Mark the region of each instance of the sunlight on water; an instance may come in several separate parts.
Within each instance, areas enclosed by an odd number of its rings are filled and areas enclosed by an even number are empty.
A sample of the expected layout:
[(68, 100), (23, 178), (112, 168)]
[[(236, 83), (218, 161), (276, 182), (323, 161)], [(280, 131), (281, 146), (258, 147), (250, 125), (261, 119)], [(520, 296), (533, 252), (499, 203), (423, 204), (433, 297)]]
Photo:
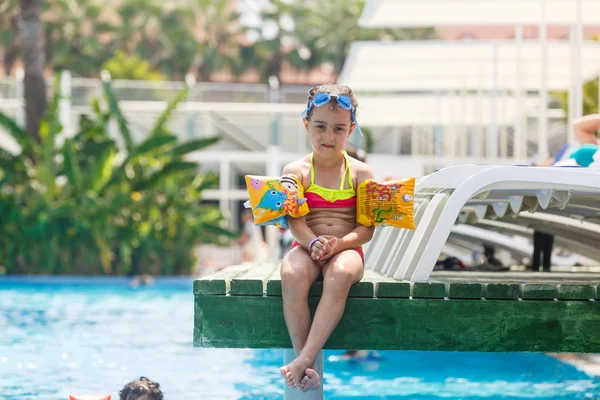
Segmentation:
[[(65, 279), (37, 278), (34, 283), (12, 278), (0, 278), (0, 399), (67, 399), (71, 393), (111, 393), (115, 400), (124, 384), (142, 375), (159, 382), (167, 399), (201, 398), (206, 399), (282, 399), (283, 387), (278, 371), (283, 359), (282, 350), (197, 349), (192, 347), (193, 315), (192, 279), (160, 279), (150, 288), (130, 289), (125, 279)], [(381, 352), (381, 359), (362, 362), (325, 362), (325, 398), (398, 399), (585, 399), (600, 398), (600, 381), (552, 358), (538, 354), (494, 354), (419, 352)], [(326, 356), (339, 352), (327, 352)]]

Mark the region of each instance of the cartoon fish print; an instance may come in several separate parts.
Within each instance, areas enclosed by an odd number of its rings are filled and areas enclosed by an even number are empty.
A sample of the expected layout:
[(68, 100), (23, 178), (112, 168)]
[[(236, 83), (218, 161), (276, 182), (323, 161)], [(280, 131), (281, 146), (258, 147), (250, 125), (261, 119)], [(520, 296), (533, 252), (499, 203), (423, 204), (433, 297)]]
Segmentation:
[(289, 229), (289, 225), (288, 223), (287, 216), (280, 216), (275, 219), (264, 224), (264, 225), (271, 224), (284, 229)]
[(286, 193), (275, 190), (268, 190), (262, 197), (259, 203), (256, 208), (260, 208), (268, 210), (277, 211), (282, 208), (287, 197)]

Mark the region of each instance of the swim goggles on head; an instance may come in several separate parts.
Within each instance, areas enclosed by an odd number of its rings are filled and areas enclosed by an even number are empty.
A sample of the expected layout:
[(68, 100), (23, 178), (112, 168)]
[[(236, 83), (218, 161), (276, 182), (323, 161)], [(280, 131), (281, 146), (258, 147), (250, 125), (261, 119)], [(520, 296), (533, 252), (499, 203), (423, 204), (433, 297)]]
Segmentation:
[(306, 110), (301, 113), (302, 118), (308, 118), (309, 113), (313, 107), (320, 107), (330, 102), (332, 97), (336, 99), (338, 105), (343, 109), (351, 111), (351, 118), (356, 127), (356, 129), (362, 137), (363, 134), (356, 120), (355, 109), (352, 105), (352, 101), (350, 97), (343, 95), (332, 95), (329, 93), (318, 92), (320, 93), (315, 94), (314, 98), (309, 104)]

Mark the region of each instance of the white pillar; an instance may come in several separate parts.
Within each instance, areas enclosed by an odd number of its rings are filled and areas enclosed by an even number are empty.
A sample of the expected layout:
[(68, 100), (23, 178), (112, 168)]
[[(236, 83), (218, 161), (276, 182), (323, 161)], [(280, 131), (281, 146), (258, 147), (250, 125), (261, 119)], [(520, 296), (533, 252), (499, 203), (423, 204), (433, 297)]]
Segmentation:
[(468, 126), (467, 119), (467, 106), (466, 97), (467, 95), (466, 86), (463, 81), (463, 87), (460, 93), (461, 121), (459, 133), (460, 137), (460, 141), (459, 152), (460, 157), (466, 157), (467, 155)]
[(484, 101), (484, 94), (483, 90), (484, 76), (483, 66), (480, 62), (479, 69), (479, 82), (480, 80), (479, 89), (477, 92), (477, 98), (475, 110), (478, 117), (477, 127), (473, 130), (471, 138), (472, 150), (472, 157), (480, 157), (482, 148), (482, 141), (485, 136), (486, 128), (485, 130), (484, 113), (484, 109), (483, 105)]
[(454, 165), (454, 160), (457, 155), (457, 143), (460, 113), (460, 91), (455, 91), (450, 92), (448, 98), (450, 107), (447, 113), (448, 117), (448, 123), (444, 124), (443, 141), (443, 156), (453, 158), (451, 164)]
[(507, 121), (506, 115), (507, 111), (507, 102), (508, 96), (506, 92), (502, 92), (500, 102), (501, 105), (500, 110), (500, 119), (502, 122), (498, 124), (498, 127), (500, 147), (499, 153), (500, 157), (504, 159), (508, 157), (508, 139), (506, 127), (504, 121)]
[[(280, 147), (272, 144), (267, 147), (266, 166), (266, 176), (280, 176), (282, 167), (280, 159)], [(278, 259), (279, 253), (279, 228), (271, 225), (266, 226), (266, 240), (268, 244), (269, 252), (269, 260), (274, 260)]]
[(73, 136), (72, 119), (72, 111), (71, 107), (72, 97), (72, 87), (71, 72), (67, 70), (61, 71), (60, 88), (54, 88), (60, 90), (60, 100), (58, 105), (59, 113), (59, 120), (63, 128), (60, 137), (61, 142), (66, 138)]
[(570, 25), (569, 30), (570, 58), (570, 83), (568, 93), (568, 107), (567, 120), (568, 142), (569, 144), (575, 140), (575, 135), (573, 125), (573, 121), (575, 120), (576, 108), (575, 104), (576, 104), (577, 91), (576, 78), (576, 71), (578, 68), (577, 64), (578, 60), (576, 52), (576, 25)]
[[(447, 132), (444, 128), (443, 107), (441, 93), (438, 91), (435, 92), (436, 112), (436, 121), (432, 128), (432, 143), (431, 154), (435, 156), (437, 160), (440, 160), (443, 155), (444, 157), (444, 143), (447, 138), (448, 137), (444, 137)], [(436, 163), (435, 168), (438, 169), (443, 167), (442, 164)]]
[[(284, 398), (286, 400), (323, 400), (323, 384), (318, 389), (311, 391), (305, 393), (296, 388), (292, 388), (284, 382), (285, 387)], [(324, 357), (323, 351), (320, 351), (315, 361), (315, 369), (321, 378), (323, 383)], [(288, 364), (294, 360), (296, 356), (293, 349), (286, 349), (284, 352), (284, 365)]]
[(484, 100), (483, 89), (478, 90), (478, 99), (476, 108), (479, 119), (477, 127), (473, 130), (472, 137), (472, 141), (473, 157), (480, 157), (482, 154), (482, 140), (484, 139), (486, 131), (485, 127), (484, 116), (484, 111), (483, 102)]
[(498, 94), (498, 48), (497, 44), (494, 44), (493, 49), (493, 56), (492, 71), (493, 83), (492, 94), (490, 103), (491, 117), (491, 122), (490, 131), (486, 139), (487, 149), (487, 157), (495, 161), (498, 157), (498, 101), (497, 102)]
[(435, 125), (430, 127), (432, 129), (428, 130), (428, 134), (429, 140), (427, 140), (424, 144), (426, 148), (426, 154), (428, 155), (432, 155), (437, 154), (437, 147), (436, 138), (437, 128)]
[(513, 158), (515, 162), (521, 162), (527, 158), (527, 136), (525, 119), (526, 117), (523, 83), (524, 79), (523, 74), (523, 61), (522, 54), (523, 32), (522, 25), (517, 25), (515, 29), (516, 53), (516, 85), (514, 94), (515, 96), (515, 117), (513, 143)]
[(391, 150), (390, 154), (399, 154), (401, 153), (400, 149), (401, 143), (401, 133), (400, 129), (396, 126), (392, 126), (394, 127), (390, 127), (391, 131), (390, 146), (390, 150)]
[(575, 117), (579, 118), (583, 116), (583, 81), (581, 72), (582, 56), (583, 33), (582, 14), (582, 0), (576, 0), (576, 36), (575, 34), (576, 41), (575, 45), (576, 53), (576, 64), (575, 74), (576, 94), (575, 99), (576, 103), (575, 108)]
[(307, 134), (306, 129), (303, 123), (302, 119), (299, 118), (297, 134), (297, 146), (298, 152), (304, 153), (307, 152)]
[[(221, 159), (219, 163), (219, 206), (225, 218), (231, 217), (230, 216), (231, 213), (230, 206), (229, 192), (231, 188), (231, 166), (230, 161), (225, 159)], [(231, 218), (229, 218), (231, 228), (233, 228), (234, 222)]]
[(210, 111), (205, 111), (202, 116), (203, 122), (203, 136), (205, 137), (209, 137), (214, 136), (215, 132), (215, 128), (212, 119), (212, 115), (211, 117)]
[(547, 0), (541, 0), (541, 18), (539, 30), (541, 51), (541, 61), (539, 103), (538, 143), (538, 158), (545, 158), (549, 156), (548, 147), (547, 109), (548, 97), (547, 85), (548, 75), (548, 54), (547, 31), (547, 17), (546, 13), (547, 5)]

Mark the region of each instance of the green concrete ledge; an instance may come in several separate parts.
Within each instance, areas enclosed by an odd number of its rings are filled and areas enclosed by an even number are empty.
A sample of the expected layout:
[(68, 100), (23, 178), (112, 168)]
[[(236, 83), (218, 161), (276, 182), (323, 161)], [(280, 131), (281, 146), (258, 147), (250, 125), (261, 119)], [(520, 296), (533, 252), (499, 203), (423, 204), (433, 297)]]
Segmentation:
[[(446, 282), (402, 283), (367, 270), (363, 280), (352, 286), (343, 318), (325, 346), (329, 349), (420, 350), (505, 352), (569, 352), (600, 353), (600, 304), (598, 300), (598, 282), (582, 283), (549, 282), (547, 275), (544, 283), (459, 282), (456, 277)], [(228, 268), (194, 282), (195, 307), (194, 346), (228, 348), (291, 348), (282, 312), (281, 287), (278, 264), (245, 264)], [(313, 313), (322, 290), (322, 282), (316, 282), (311, 289), (309, 302)]]

